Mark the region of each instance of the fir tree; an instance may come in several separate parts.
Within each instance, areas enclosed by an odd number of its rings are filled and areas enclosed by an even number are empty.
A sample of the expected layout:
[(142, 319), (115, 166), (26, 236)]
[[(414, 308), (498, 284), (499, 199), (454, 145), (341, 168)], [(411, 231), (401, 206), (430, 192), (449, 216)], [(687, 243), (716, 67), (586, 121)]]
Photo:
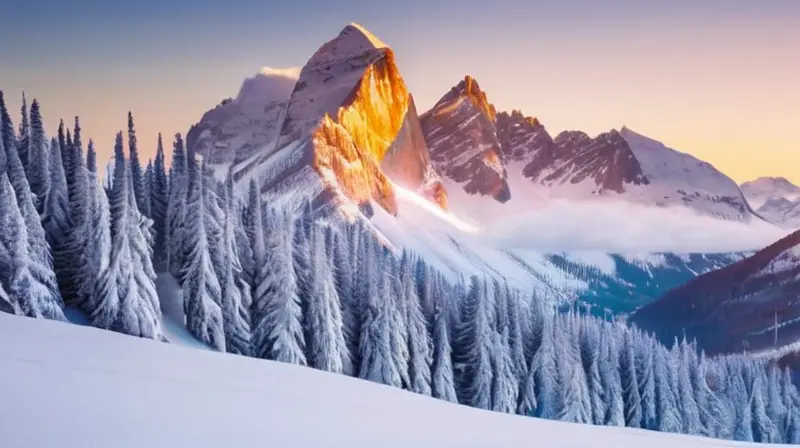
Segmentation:
[(431, 395), (431, 379), (432, 345), (420, 299), (417, 294), (418, 290), (415, 284), (410, 257), (406, 254), (403, 259), (402, 268), (402, 287), (400, 299), (405, 303), (406, 319), (408, 323), (407, 342), (409, 357), (408, 365), (409, 389), (414, 392), (425, 395)]
[[(44, 213), (42, 217), (42, 224), (45, 231), (47, 240), (54, 254), (54, 259), (58, 259), (58, 253), (62, 249), (71, 226), (69, 215), (69, 202), (65, 175), (61, 161), (61, 152), (57, 139), (51, 139), (49, 160), (53, 161), (49, 165), (50, 187), (44, 205)], [(56, 261), (56, 267), (60, 264)]]
[(503, 333), (495, 333), (493, 336), (495, 349), (491, 352), (493, 373), (492, 378), (492, 409), (499, 412), (512, 413), (516, 412), (519, 387), (517, 373), (515, 372), (508, 342), (508, 327), (506, 327)]
[(292, 248), (290, 235), (293, 229), (291, 215), (286, 214), (274, 218), (275, 222), (270, 222), (268, 234), (269, 253), (265, 263), (259, 266), (258, 283), (253, 299), (254, 312), (253, 316), (254, 322), (253, 337), (258, 355), (273, 360), (302, 365), (306, 364), (302, 313), (298, 291), (296, 275), (292, 261)]
[(133, 118), (132, 114), (129, 110), (128, 115), (128, 143), (130, 163), (130, 168), (135, 197), (138, 208), (142, 211), (146, 210), (144, 186), (144, 179), (142, 169), (139, 158), (138, 147)]
[(402, 380), (393, 351), (391, 336), (392, 315), (391, 302), (386, 299), (392, 287), (388, 272), (381, 270), (371, 270), (369, 274), (372, 278), (367, 284), (366, 300), (362, 316), (360, 347), (361, 360), (360, 365), (359, 377), (371, 381), (396, 387), (402, 387)]
[(432, 293), (434, 304), (433, 361), (431, 379), (432, 396), (437, 398), (455, 403), (458, 402), (455, 386), (452, 355), (448, 325), (448, 317), (441, 292)]
[(170, 272), (181, 282), (184, 263), (184, 228), (186, 221), (189, 180), (187, 169), (187, 163), (183, 140), (180, 134), (176, 134), (173, 149), (173, 156), (171, 168), (169, 198), (166, 219), (166, 235), (167, 265)]
[(159, 132), (155, 162), (153, 166), (153, 176), (150, 194), (151, 212), (150, 216), (154, 222), (153, 226), (154, 232), (154, 259), (158, 261), (163, 261), (166, 257), (166, 242), (167, 238), (166, 231), (167, 213), (169, 201), (169, 188), (165, 165), (165, 157), (161, 135)]
[(114, 181), (109, 200), (111, 217), (111, 256), (108, 268), (101, 274), (97, 290), (98, 304), (91, 317), (93, 325), (126, 334), (153, 339), (164, 339), (161, 323), (161, 315), (154, 283), (155, 276), (149, 263), (149, 255), (142, 226), (142, 217), (137, 208), (133, 194), (130, 175), (123, 151), (122, 133), (118, 133), (115, 148), (115, 158)]
[(84, 262), (82, 256), (87, 236), (91, 234), (90, 223), (88, 219), (90, 198), (89, 175), (84, 165), (81, 132), (79, 118), (75, 116), (74, 138), (69, 146), (71, 166), (66, 174), (67, 186), (70, 208), (70, 220), (71, 226), (68, 236), (64, 256), (66, 265), (58, 270), (59, 284), (66, 300), (73, 304), (80, 305), (80, 298), (78, 292), (84, 273)]
[(29, 119), (27, 101), (24, 91), (22, 94), (21, 115), (21, 119), (19, 127), (19, 135), (17, 141), (17, 148), (20, 160), (26, 173), (30, 176), (29, 170), (30, 160), (31, 130)]
[(473, 277), (470, 289), (464, 303), (464, 316), (458, 342), (460, 354), (458, 362), (463, 363), (464, 369), (461, 375), (460, 386), (460, 402), (482, 409), (492, 409), (492, 379), (493, 373), (491, 352), (494, 348), (493, 331), (491, 327), (492, 315), (490, 311), (490, 301), (485, 282)]
[(643, 414), (641, 404), (641, 397), (639, 393), (639, 384), (635, 364), (635, 355), (632, 338), (629, 333), (625, 333), (622, 349), (620, 355), (619, 368), (621, 380), (625, 417), (625, 425), (629, 427), (633, 427), (637, 428), (641, 426), (642, 418)]
[[(8, 158), (4, 148), (4, 139), (0, 139), (0, 230), (0, 301), (0, 308), (5, 311), (37, 318), (45, 318), (59, 320), (66, 320), (61, 309), (62, 304), (49, 288), (34, 277), (31, 267), (36, 265), (35, 254), (30, 252), (28, 229), (17, 202), (7, 171)], [(3, 113), (5, 119), (5, 106), (0, 103)], [(4, 132), (6, 124), (4, 119)]]
[(108, 197), (96, 179), (96, 175), (93, 172), (90, 176), (90, 200), (89, 207), (90, 215), (88, 219), (89, 224), (88, 228), (91, 232), (88, 236), (82, 252), (83, 270), (78, 287), (78, 294), (83, 308), (90, 315), (95, 315), (102, 302), (102, 286), (101, 280), (109, 268), (111, 256), (111, 245), (110, 212), (109, 208)]
[(96, 152), (93, 140), (89, 139), (87, 148), (86, 161), (86, 168), (88, 172), (97, 175), (97, 170)]
[(241, 275), (241, 266), (238, 249), (235, 238), (236, 226), (238, 222), (233, 195), (233, 181), (232, 174), (229, 174), (226, 183), (224, 199), (225, 204), (222, 243), (224, 276), (221, 282), (222, 310), (226, 348), (226, 352), (244, 355), (249, 355), (251, 351), (251, 339), (249, 317), (249, 310), (245, 307), (243, 293), (249, 294), (249, 285), (244, 284)]
[(196, 176), (191, 183), (186, 220), (186, 231), (184, 239), (186, 262), (183, 286), (184, 309), (188, 329), (194, 336), (220, 351), (225, 351), (226, 345), (222, 308), (218, 305), (222, 302), (222, 290), (213, 265), (206, 228), (208, 221), (206, 217), (207, 211), (205, 186), (202, 176)]
[[(5, 149), (7, 175), (15, 194), (17, 205), (25, 223), (29, 264), (28, 268), (34, 281), (44, 286), (50, 293), (50, 301), (62, 306), (63, 302), (59, 293), (51, 257), (50, 248), (47, 243), (45, 233), (40, 220), (40, 216), (36, 210), (30, 188), (16, 149), (16, 139), (14, 134), (13, 125), (4, 102), (2, 91), (0, 91), (0, 131)], [(7, 291), (11, 288), (7, 286)]]
[[(34, 98), (31, 107), (30, 140), (25, 143), (29, 145), (29, 150), (26, 149), (28, 159), (27, 174), (31, 190), (34, 196), (34, 201), (38, 213), (43, 216), (46, 199), (50, 186), (50, 177), (48, 167), (48, 152), (47, 143), (38, 101)], [(25, 162), (23, 158), (23, 168)]]
[(310, 329), (307, 341), (308, 361), (310, 366), (323, 370), (338, 373), (350, 370), (350, 357), (344, 334), (340, 302), (331, 268), (330, 260), (327, 255), (324, 232), (319, 226), (315, 226), (311, 242), (311, 268), (310, 290), (312, 299), (309, 303), (305, 317), (306, 327)]
[(144, 207), (143, 214), (149, 218), (153, 217), (152, 216), (152, 186), (154, 175), (154, 170), (152, 160), (148, 160), (148, 163), (145, 172), (143, 180), (143, 200), (142, 200)]

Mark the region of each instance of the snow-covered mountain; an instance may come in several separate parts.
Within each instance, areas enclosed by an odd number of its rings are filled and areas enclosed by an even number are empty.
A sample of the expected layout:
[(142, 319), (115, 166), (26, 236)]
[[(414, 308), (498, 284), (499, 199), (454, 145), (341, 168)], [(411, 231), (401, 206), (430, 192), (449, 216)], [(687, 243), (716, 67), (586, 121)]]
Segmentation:
[(742, 191), (749, 202), (763, 218), (776, 225), (791, 230), (800, 228), (800, 188), (783, 177), (763, 177), (755, 180), (746, 182), (741, 185)]
[(284, 70), (265, 68), (252, 77), (245, 80), (235, 98), (227, 99), (217, 106), (204, 114), (199, 122), (191, 127), (187, 134), (187, 145), (214, 167), (222, 178), (232, 165), (239, 166), (261, 151), (274, 145), (287, 103), (299, 75), (299, 69)]
[(498, 113), (473, 78), (467, 76), (423, 116), (423, 125), (435, 165), (441, 174), (470, 194), (489, 195), (502, 202), (518, 196), (529, 203), (554, 198), (584, 200), (600, 197), (615, 198), (642, 205), (663, 207), (672, 206), (686, 207), (698, 213), (720, 219), (749, 222), (754, 216), (736, 183), (709, 164), (637, 133), (625, 127), (592, 137), (581, 131), (563, 131), (553, 139), (538, 119), (524, 116), (520, 111)]
[[(418, 191), (441, 206), (446, 208), (446, 195), (430, 162), (414, 103), (395, 64), (393, 51), (368, 31), (356, 24), (350, 24), (336, 37), (322, 46), (304, 66), (285, 106), (280, 101), (252, 101), (263, 109), (264, 123), (259, 133), (249, 131), (260, 127), (256, 124), (238, 133), (231, 125), (232, 134), (223, 133), (223, 144), (212, 146), (197, 137), (197, 152), (204, 155), (211, 149), (212, 163), (225, 157), (216, 157), (213, 151), (219, 145), (236, 152), (232, 169), (238, 182), (255, 178), (264, 194), (276, 202), (288, 200), (296, 203), (305, 198), (314, 200), (316, 204), (338, 204), (342, 209), (374, 201), (392, 214), (398, 212), (394, 184)], [(235, 112), (245, 107), (235, 107), (245, 99), (241, 96), (230, 104), (221, 106), (220, 116), (229, 109)], [(238, 113), (239, 121), (253, 123), (251, 114)], [(207, 121), (217, 122), (212, 116)]]
[(638, 310), (632, 317), (632, 321), (642, 328), (656, 332), (662, 340), (669, 341), (684, 334), (690, 338), (696, 338), (701, 347), (710, 353), (723, 353), (743, 351), (772, 351), (780, 353), (782, 349), (800, 344), (800, 230), (743, 260), (720, 269), (700, 276), (669, 292), (656, 301)]
[[(60, 446), (103, 447), (232, 447), (241, 448), (266, 446), (435, 447), (530, 446), (530, 441), (545, 438), (552, 447), (597, 447), (634, 448), (645, 444), (650, 448), (757, 447), (769, 446), (634, 429), (574, 424), (483, 411), (373, 383), (299, 366), (186, 348), (58, 322), (36, 320), (0, 313), (0, 339), (15, 343), (0, 345), (0, 393), (4, 405), (0, 410), (3, 446), (32, 448)], [(80, 403), (80, 415), (75, 415), (76, 403)], [(242, 428), (260, 428), (252, 432)]]
[(787, 179), (783, 177), (761, 177), (754, 180), (745, 182), (740, 185), (741, 189), (746, 198), (752, 206), (757, 209), (761, 208), (765, 203), (771, 199), (778, 199), (782, 198), (792, 201), (800, 199), (800, 188), (792, 183)]

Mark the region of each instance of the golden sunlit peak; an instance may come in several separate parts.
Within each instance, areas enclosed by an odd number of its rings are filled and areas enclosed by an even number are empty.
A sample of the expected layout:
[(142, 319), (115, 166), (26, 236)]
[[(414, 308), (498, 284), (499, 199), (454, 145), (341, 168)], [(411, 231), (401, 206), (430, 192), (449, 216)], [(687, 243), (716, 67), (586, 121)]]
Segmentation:
[(345, 33), (349, 30), (353, 30), (361, 34), (365, 38), (376, 48), (388, 48), (388, 45), (387, 45), (368, 30), (364, 27), (357, 23), (351, 22), (342, 32)]

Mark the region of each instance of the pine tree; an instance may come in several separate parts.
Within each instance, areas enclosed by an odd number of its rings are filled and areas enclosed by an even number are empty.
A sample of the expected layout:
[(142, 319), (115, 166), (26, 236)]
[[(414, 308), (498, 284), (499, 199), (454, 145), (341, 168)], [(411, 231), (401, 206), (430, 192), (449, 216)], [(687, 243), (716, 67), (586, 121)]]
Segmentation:
[(34, 99), (31, 106), (31, 115), (29, 149), (27, 156), (29, 159), (27, 174), (31, 190), (34, 196), (34, 201), (37, 211), (40, 215), (44, 215), (44, 207), (46, 200), (47, 193), (50, 187), (50, 178), (48, 166), (48, 152), (47, 143), (38, 101)]
[(144, 179), (139, 157), (137, 141), (132, 114), (129, 110), (128, 115), (128, 143), (130, 163), (130, 168), (135, 197), (138, 208), (142, 211), (146, 210), (144, 186)]
[(80, 123), (76, 116), (72, 144), (68, 146), (71, 153), (69, 157), (71, 165), (66, 174), (67, 186), (70, 208), (70, 221), (71, 225), (64, 252), (65, 264), (59, 267), (58, 273), (59, 283), (62, 293), (68, 302), (80, 306), (80, 298), (78, 292), (79, 285), (83, 282), (81, 278), (84, 274), (84, 261), (81, 255), (86, 244), (86, 238), (91, 234), (90, 223), (88, 219), (90, 198), (89, 175), (84, 165)]
[(642, 415), (641, 428), (654, 429), (657, 427), (656, 414), (655, 387), (653, 367), (653, 358), (650, 353), (651, 347), (647, 346), (643, 347), (644, 343), (637, 332), (633, 341), (637, 350), (635, 350), (635, 361), (639, 392), (642, 405)]
[(169, 198), (166, 221), (166, 227), (167, 265), (170, 272), (180, 281), (183, 277), (182, 272), (184, 268), (184, 238), (185, 232), (184, 228), (186, 221), (189, 184), (186, 155), (184, 151), (183, 139), (180, 134), (176, 134), (173, 148), (173, 156), (171, 168)]
[(29, 170), (30, 160), (31, 130), (29, 119), (27, 101), (25, 93), (22, 93), (21, 118), (19, 129), (19, 134), (17, 142), (17, 148), (20, 160), (26, 173), (30, 176)]
[(264, 263), (260, 265), (256, 289), (253, 299), (253, 337), (257, 356), (283, 362), (306, 365), (305, 344), (302, 322), (302, 315), (295, 271), (292, 262), (292, 238), (290, 237), (293, 227), (291, 215), (286, 213), (268, 224), (268, 240), (269, 253)]
[(219, 304), (222, 302), (222, 290), (213, 265), (206, 228), (208, 221), (206, 217), (207, 211), (205, 186), (202, 176), (196, 176), (191, 183), (186, 220), (186, 230), (184, 239), (186, 262), (183, 286), (184, 309), (188, 329), (194, 336), (220, 351), (225, 351), (226, 344), (222, 310)]
[(696, 358), (693, 353), (689, 345), (684, 340), (680, 345), (676, 345), (673, 351), (679, 360), (678, 367), (677, 381), (679, 402), (682, 410), (683, 426), (683, 432), (687, 434), (696, 435), (702, 434), (702, 426), (700, 420), (699, 410), (690, 377), (690, 372), (689, 363), (696, 362)]
[(524, 341), (521, 321), (520, 300), (519, 296), (512, 296), (508, 284), (504, 284), (505, 295), (509, 298), (507, 304), (508, 320), (509, 324), (508, 333), (508, 340), (511, 359), (514, 372), (520, 384), (527, 373), (527, 368), (524, 350)]
[(408, 370), (409, 382), (409, 389), (414, 392), (425, 395), (431, 395), (431, 378), (432, 344), (420, 300), (417, 294), (418, 290), (415, 284), (411, 259), (405, 253), (401, 267), (402, 285), (400, 300), (405, 302), (406, 320), (408, 322), (407, 343), (409, 353)]
[(515, 413), (517, 406), (517, 399), (519, 388), (518, 380), (513, 363), (508, 342), (508, 327), (506, 327), (503, 333), (494, 333), (493, 338), (493, 342), (495, 349), (491, 352), (492, 358), (492, 410), (500, 412), (511, 413)]
[(59, 269), (58, 254), (63, 249), (71, 224), (69, 216), (69, 202), (65, 175), (61, 161), (61, 151), (57, 140), (53, 138), (50, 144), (50, 153), (49, 158), (52, 162), (49, 166), (50, 187), (44, 205), (44, 213), (42, 217), (42, 224), (46, 234), (47, 241), (52, 249), (56, 268)]
[[(358, 351), (358, 321), (360, 316), (356, 307), (355, 294), (353, 282), (353, 276), (352, 265), (348, 257), (346, 244), (347, 242), (346, 238), (336, 236), (333, 240), (333, 258), (332, 265), (336, 289), (339, 297), (342, 310), (343, 329), (349, 353), (351, 354), (351, 364), (353, 368), (356, 368), (352, 359)], [(344, 231), (352, 231), (348, 227)], [(351, 374), (356, 374), (354, 370)]]
[(28, 253), (30, 257), (28, 268), (34, 281), (44, 286), (50, 293), (50, 301), (62, 307), (63, 303), (58, 290), (55, 274), (53, 270), (50, 248), (47, 243), (45, 233), (40, 220), (40, 216), (36, 210), (30, 188), (16, 149), (16, 139), (14, 134), (13, 125), (4, 102), (2, 91), (0, 91), (0, 118), (2, 122), (0, 129), (5, 149), (7, 174), (15, 194), (17, 205), (25, 222)]
[(618, 342), (615, 335), (611, 334), (611, 329), (616, 328), (612, 326), (607, 326), (601, 334), (601, 341), (600, 346), (605, 348), (600, 366), (600, 372), (603, 388), (605, 392), (606, 414), (604, 420), (604, 424), (608, 426), (625, 426), (625, 407), (622, 381), (619, 367), (620, 359)]
[[(3, 142), (7, 134), (4, 133), (4, 138), (0, 140), (0, 230), (0, 301), (0, 310), (37, 318), (45, 318), (59, 320), (66, 320), (62, 311), (62, 304), (47, 286), (36, 279), (30, 269), (37, 264), (30, 250), (27, 226), (21, 212), (7, 173), (7, 163), (8, 159)], [(5, 105), (0, 103), (0, 107), (5, 118)], [(7, 125), (4, 119), (4, 131)]]
[(349, 370), (350, 358), (344, 334), (340, 302), (336, 288), (330, 262), (326, 252), (326, 243), (323, 230), (319, 226), (315, 227), (311, 242), (311, 267), (310, 290), (312, 299), (309, 303), (305, 317), (306, 325), (309, 330), (309, 336), (306, 341), (308, 354), (307, 358), (310, 366), (322, 370), (339, 373)]
[(82, 252), (84, 270), (81, 276), (77, 291), (83, 308), (89, 315), (95, 315), (100, 307), (102, 296), (101, 292), (103, 287), (101, 280), (109, 268), (111, 256), (111, 245), (110, 212), (109, 208), (108, 197), (96, 178), (96, 174), (90, 173), (90, 200), (89, 207), (88, 228), (91, 232), (88, 236)]
[(159, 262), (166, 259), (166, 246), (167, 236), (166, 231), (167, 213), (169, 201), (169, 188), (165, 165), (165, 157), (161, 135), (159, 132), (156, 157), (153, 167), (153, 176), (150, 195), (151, 211), (151, 217), (154, 223), (153, 227), (154, 231), (154, 259)]
[(149, 218), (152, 218), (152, 186), (154, 175), (154, 170), (152, 160), (148, 160), (148, 163), (145, 172), (143, 180), (143, 200), (142, 200), (144, 207), (143, 214)]
[(641, 404), (641, 397), (639, 393), (637, 374), (635, 364), (635, 355), (632, 338), (630, 333), (625, 333), (622, 349), (620, 355), (619, 367), (620, 371), (625, 417), (625, 426), (639, 428), (640, 427), (643, 414)]
[(88, 172), (97, 175), (97, 170), (96, 152), (93, 140), (89, 139), (87, 148), (86, 161), (86, 168)]
[(244, 284), (241, 274), (241, 266), (238, 249), (235, 238), (236, 226), (238, 222), (233, 193), (233, 176), (229, 174), (226, 183), (224, 199), (225, 207), (222, 240), (222, 247), (224, 258), (222, 266), (224, 270), (224, 276), (221, 282), (222, 308), (222, 313), (225, 337), (226, 352), (244, 355), (249, 355), (251, 351), (251, 338), (249, 318), (249, 310), (244, 306), (245, 299), (242, 294), (249, 294), (249, 285)]
[(91, 317), (93, 325), (126, 334), (153, 339), (164, 339), (161, 321), (161, 314), (154, 283), (154, 275), (147, 251), (147, 244), (142, 227), (143, 216), (138, 212), (133, 194), (130, 175), (123, 151), (122, 133), (118, 133), (115, 146), (115, 158), (114, 181), (109, 200), (111, 217), (111, 256), (108, 268), (101, 275), (97, 290), (98, 305)]
[(656, 412), (658, 424), (657, 430), (664, 432), (680, 433), (682, 430), (682, 420), (680, 411), (678, 406), (674, 388), (672, 386), (671, 370), (668, 363), (672, 361), (668, 358), (668, 354), (662, 347), (658, 347), (653, 353), (655, 396), (657, 405)]
[[(366, 301), (363, 308), (361, 329), (360, 350), (361, 357), (359, 377), (371, 381), (396, 387), (402, 387), (402, 380), (399, 367), (393, 354), (391, 335), (392, 315), (391, 302), (386, 299), (392, 288), (390, 274), (383, 270), (372, 269), (368, 272), (361, 273), (371, 277), (367, 284)], [(364, 247), (369, 251), (369, 244)]]
[(778, 433), (778, 429), (768, 414), (764, 397), (766, 386), (766, 378), (763, 372), (754, 372), (753, 378), (751, 384), (750, 398), (752, 417), (752, 425), (753, 441), (763, 443), (776, 443), (780, 441), (780, 437)]
[(458, 402), (455, 386), (452, 355), (448, 325), (448, 318), (441, 291), (432, 292), (434, 307), (433, 358), (431, 384), (432, 392), (432, 396), (437, 398), (455, 403)]
[(465, 366), (460, 381), (460, 402), (482, 409), (492, 409), (492, 351), (494, 347), (493, 332), (491, 325), (492, 317), (489, 293), (486, 287), (486, 283), (473, 276), (470, 289), (464, 303), (464, 315), (458, 341), (460, 355), (457, 361)]
[(66, 138), (65, 132), (65, 128), (64, 123), (62, 118), (59, 123), (58, 134), (58, 139), (59, 147), (61, 152), (62, 160), (62, 166), (66, 174), (71, 165), (69, 161), (70, 153)]

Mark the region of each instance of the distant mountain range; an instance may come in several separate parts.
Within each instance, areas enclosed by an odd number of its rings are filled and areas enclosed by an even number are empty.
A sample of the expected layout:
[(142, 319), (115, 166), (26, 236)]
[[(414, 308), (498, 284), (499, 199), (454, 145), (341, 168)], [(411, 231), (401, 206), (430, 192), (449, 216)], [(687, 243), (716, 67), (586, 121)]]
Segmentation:
[(763, 177), (742, 184), (741, 189), (750, 204), (756, 208), (758, 214), (770, 222), (781, 227), (792, 230), (800, 228), (800, 188), (783, 177)]

